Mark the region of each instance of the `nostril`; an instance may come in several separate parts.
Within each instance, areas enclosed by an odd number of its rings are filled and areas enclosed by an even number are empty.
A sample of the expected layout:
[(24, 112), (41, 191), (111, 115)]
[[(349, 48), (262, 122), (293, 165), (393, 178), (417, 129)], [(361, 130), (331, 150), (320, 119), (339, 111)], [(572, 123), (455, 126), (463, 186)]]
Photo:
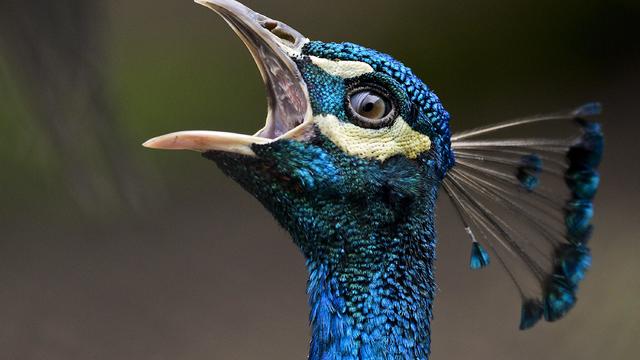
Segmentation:
[(279, 28), (274, 28), (271, 32), (278, 37), (283, 40), (290, 43), (291, 44), (295, 44), (295, 39), (294, 35), (293, 35), (288, 32), (284, 30)]
[(278, 25), (279, 24), (275, 21), (271, 20), (264, 20), (261, 25), (266, 29), (270, 31), (273, 31)]
[(285, 29), (281, 27), (277, 21), (271, 20), (266, 20), (261, 22), (262, 27), (269, 31), (280, 39), (293, 45), (296, 41), (296, 37)]

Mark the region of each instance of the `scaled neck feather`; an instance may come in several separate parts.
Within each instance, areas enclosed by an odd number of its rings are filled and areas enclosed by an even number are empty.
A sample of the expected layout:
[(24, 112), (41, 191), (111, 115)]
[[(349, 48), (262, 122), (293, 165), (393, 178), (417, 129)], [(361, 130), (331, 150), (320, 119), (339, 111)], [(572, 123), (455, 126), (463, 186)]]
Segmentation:
[(320, 260), (307, 259), (309, 273), (308, 291), (311, 310), (312, 339), (309, 359), (428, 359), (430, 344), (430, 318), (435, 286), (433, 272), (433, 261), (435, 257), (435, 235), (432, 212), (425, 212), (422, 217), (410, 217), (408, 222), (384, 231), (372, 231), (365, 240), (358, 236), (345, 239), (344, 254), (336, 261), (326, 260), (332, 257), (324, 257)]

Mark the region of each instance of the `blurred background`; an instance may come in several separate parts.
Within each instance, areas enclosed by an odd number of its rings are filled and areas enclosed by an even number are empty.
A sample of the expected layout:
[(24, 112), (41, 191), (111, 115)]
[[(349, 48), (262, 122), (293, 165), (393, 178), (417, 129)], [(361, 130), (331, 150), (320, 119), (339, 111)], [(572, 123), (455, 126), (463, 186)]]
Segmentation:
[[(260, 205), (196, 153), (149, 151), (139, 145), (148, 138), (180, 129), (212, 129), (252, 133), (264, 123), (266, 101), (258, 72), (244, 46), (214, 13), (187, 0), (82, 0), (36, 1), (0, 0), (0, 359), (137, 359), (306, 359), (309, 337), (303, 259), (286, 234)], [(440, 287), (433, 326), (433, 359), (638, 359), (640, 331), (640, 164), (637, 138), (640, 131), (640, 2), (636, 0), (566, 0), (482, 1), (412, 0), (352, 2), (337, 0), (246, 0), (246, 5), (292, 26), (314, 40), (354, 42), (392, 54), (414, 69), (437, 92), (452, 115), (453, 131), (525, 115), (568, 109), (593, 99), (603, 102), (607, 146), (601, 171), (603, 182), (596, 203), (596, 232), (592, 243), (594, 265), (581, 289), (578, 305), (563, 322), (541, 324), (528, 332), (518, 332), (519, 298), (497, 266), (482, 272), (468, 271), (468, 243), (447, 199), (440, 199), (437, 274)]]

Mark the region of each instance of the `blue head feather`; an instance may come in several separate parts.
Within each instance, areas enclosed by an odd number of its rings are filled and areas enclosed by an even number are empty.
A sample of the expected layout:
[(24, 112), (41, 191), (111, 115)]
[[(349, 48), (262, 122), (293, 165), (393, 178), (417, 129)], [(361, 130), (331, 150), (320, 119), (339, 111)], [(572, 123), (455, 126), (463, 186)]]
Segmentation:
[[(311, 41), (304, 46), (303, 50), (304, 54), (332, 60), (351, 61), (357, 61), (369, 64), (375, 72), (373, 76), (378, 81), (383, 82), (396, 88), (398, 93), (408, 102), (408, 111), (414, 111), (408, 122), (415, 130), (428, 135), (442, 154), (442, 164), (440, 164), (443, 173), (454, 164), (454, 157), (450, 147), (451, 141), (451, 132), (449, 124), (450, 116), (435, 93), (419, 78), (415, 75), (411, 69), (389, 55), (352, 43), (328, 43), (317, 41)], [(326, 105), (326, 97), (323, 93), (320, 106)], [(316, 82), (307, 80), (307, 84), (312, 88)], [(331, 93), (335, 96), (335, 92)]]
[(580, 170), (589, 170), (597, 168), (601, 160), (604, 146), (604, 140), (600, 125), (599, 123), (589, 122), (582, 120), (578, 120), (584, 131), (583, 135), (579, 142), (571, 147), (567, 153), (567, 157), (570, 163), (569, 174)]
[(539, 301), (535, 299), (528, 299), (524, 301), (521, 310), (521, 321), (519, 326), (520, 330), (524, 330), (528, 329), (532, 327), (542, 318), (544, 313), (544, 309), (543, 304)]
[(577, 199), (567, 203), (565, 213), (565, 223), (569, 234), (573, 236), (585, 233), (589, 229), (591, 220), (593, 216), (593, 208), (591, 200)]
[(594, 169), (588, 169), (584, 170), (572, 170), (565, 175), (565, 179), (568, 186), (572, 192), (572, 197), (579, 199), (592, 199), (595, 195), (599, 186), (600, 178), (599, 173)]
[[(565, 180), (571, 192), (571, 197), (567, 202), (565, 208), (565, 216), (566, 236), (569, 243), (559, 246), (554, 257), (554, 270), (547, 282), (544, 297), (544, 318), (548, 321), (554, 321), (563, 317), (575, 304), (578, 285), (591, 265), (591, 256), (590, 251), (586, 244), (592, 233), (593, 227), (591, 223), (593, 215), (593, 207), (592, 200), (599, 184), (599, 177), (596, 169), (601, 161), (604, 142), (600, 124), (577, 119), (583, 130), (583, 136), (567, 151), (568, 168), (565, 174)], [(585, 106), (580, 112), (582, 116), (587, 113), (599, 110), (599, 106)]]
[(544, 318), (548, 321), (555, 321), (563, 317), (574, 306), (576, 301), (575, 290), (575, 285), (571, 283), (562, 275), (556, 274), (551, 277), (548, 283), (544, 300)]
[(489, 255), (485, 249), (477, 242), (473, 242), (472, 244), (470, 260), (470, 268), (475, 270), (480, 269), (489, 265), (490, 261)]
[(532, 191), (536, 188), (539, 183), (539, 175), (542, 169), (543, 164), (541, 159), (538, 155), (534, 154), (530, 154), (522, 157), (520, 166), (517, 167), (516, 172), (516, 178), (519, 180), (522, 187), (528, 191)]
[(569, 283), (577, 287), (578, 283), (584, 278), (586, 271), (591, 267), (591, 256), (589, 248), (582, 244), (577, 245), (566, 245), (559, 248), (556, 255), (557, 261), (556, 270), (555, 272), (562, 275), (567, 279)]

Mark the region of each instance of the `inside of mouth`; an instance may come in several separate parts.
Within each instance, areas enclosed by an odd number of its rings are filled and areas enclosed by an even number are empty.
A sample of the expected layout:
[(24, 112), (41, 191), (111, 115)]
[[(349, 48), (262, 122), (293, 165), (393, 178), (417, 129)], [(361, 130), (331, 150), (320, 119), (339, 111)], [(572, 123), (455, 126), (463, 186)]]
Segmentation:
[(300, 46), (303, 37), (285, 24), (254, 12), (252, 21), (248, 23), (237, 18), (230, 14), (227, 18), (231, 25), (237, 29), (252, 55), (262, 75), (267, 93), (268, 109), (268, 114), (265, 126), (253, 136), (274, 139), (286, 133), (303, 123), (307, 112), (308, 102), (306, 92), (306, 87), (295, 63), (281, 46), (293, 49)]
[[(275, 139), (292, 130), (304, 122), (304, 113), (290, 110), (291, 108), (291, 104), (284, 101), (277, 107), (269, 106), (268, 114), (265, 126), (254, 135), (255, 136), (271, 139)], [(281, 95), (282, 97), (295, 98), (299, 96), (299, 94)], [(269, 102), (271, 106), (272, 101), (270, 98)]]
[[(259, 131), (256, 136), (275, 139), (303, 123), (308, 104), (304, 90), (306, 86), (302, 81), (296, 65), (288, 56), (269, 47), (262, 46), (259, 59), (255, 59), (262, 71), (267, 92), (268, 106), (268, 116), (264, 128)], [(295, 46), (296, 40), (295, 35), (288, 31), (288, 28), (279, 22), (265, 17), (257, 22), (273, 36), (275, 41), (280, 41), (286, 46), (291, 47)]]

